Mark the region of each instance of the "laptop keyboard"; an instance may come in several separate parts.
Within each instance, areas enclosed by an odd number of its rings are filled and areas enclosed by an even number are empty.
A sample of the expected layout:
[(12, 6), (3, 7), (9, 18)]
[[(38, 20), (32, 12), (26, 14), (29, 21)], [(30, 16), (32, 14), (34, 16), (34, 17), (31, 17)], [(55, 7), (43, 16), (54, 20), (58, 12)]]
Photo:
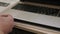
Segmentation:
[(21, 10), (34, 13), (47, 15), (60, 17), (60, 9), (51, 8), (45, 7), (36, 6), (24, 4), (17, 4), (16, 6), (11, 9)]

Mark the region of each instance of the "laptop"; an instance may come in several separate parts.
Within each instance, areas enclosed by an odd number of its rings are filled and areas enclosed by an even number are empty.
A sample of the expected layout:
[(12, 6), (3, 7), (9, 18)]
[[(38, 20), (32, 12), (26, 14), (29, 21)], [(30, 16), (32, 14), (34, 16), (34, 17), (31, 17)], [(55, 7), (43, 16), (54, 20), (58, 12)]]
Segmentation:
[[(18, 4), (15, 5), (15, 6), (8, 10), (3, 13), (6, 13), (11, 14), (15, 19), (15, 21), (27, 23), (26, 24), (36, 25), (35, 26), (43, 27), (56, 30), (60, 31), (60, 0), (53, 0), (55, 1), (51, 0), (20, 0)], [(15, 0), (17, 1), (19, 0)], [(12, 3), (12, 2), (11, 1), (11, 3)], [(12, 6), (12, 5), (11, 4), (11, 6)]]

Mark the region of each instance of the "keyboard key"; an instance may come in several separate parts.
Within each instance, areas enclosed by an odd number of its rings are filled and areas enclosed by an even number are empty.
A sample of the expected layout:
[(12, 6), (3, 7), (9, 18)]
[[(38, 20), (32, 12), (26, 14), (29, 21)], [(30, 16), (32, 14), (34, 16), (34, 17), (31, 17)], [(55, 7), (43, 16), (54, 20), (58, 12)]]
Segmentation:
[(59, 18), (60, 16), (60, 10), (58, 16)]
[(49, 8), (48, 10), (47, 8), (46, 15), (58, 16), (57, 15), (59, 11), (58, 9)]

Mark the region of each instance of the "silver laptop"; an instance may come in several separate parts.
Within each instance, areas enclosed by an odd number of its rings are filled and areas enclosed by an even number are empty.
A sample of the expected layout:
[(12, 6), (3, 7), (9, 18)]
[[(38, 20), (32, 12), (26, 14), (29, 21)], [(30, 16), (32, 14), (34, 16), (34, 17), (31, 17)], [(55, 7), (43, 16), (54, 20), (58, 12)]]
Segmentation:
[[(20, 21), (24, 22), (28, 24), (37, 25), (35, 26), (40, 26), (48, 28), (57, 29), (55, 30), (60, 30), (60, 0), (54, 0), (56, 1), (50, 0), (20, 0), (20, 2), (16, 5), (10, 9), (4, 12), (4, 13), (8, 13), (12, 15), (15, 19), (16, 21)], [(9, 3), (8, 2), (8, 4), (9, 4)]]

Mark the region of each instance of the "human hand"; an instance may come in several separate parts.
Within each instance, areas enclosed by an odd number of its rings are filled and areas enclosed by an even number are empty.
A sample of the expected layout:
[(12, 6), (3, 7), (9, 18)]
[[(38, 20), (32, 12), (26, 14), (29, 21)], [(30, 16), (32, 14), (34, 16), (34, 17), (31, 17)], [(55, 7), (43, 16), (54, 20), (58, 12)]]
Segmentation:
[(14, 21), (12, 16), (7, 14), (0, 14), (0, 31), (2, 31), (7, 34), (8, 33), (11, 31), (14, 25)]

